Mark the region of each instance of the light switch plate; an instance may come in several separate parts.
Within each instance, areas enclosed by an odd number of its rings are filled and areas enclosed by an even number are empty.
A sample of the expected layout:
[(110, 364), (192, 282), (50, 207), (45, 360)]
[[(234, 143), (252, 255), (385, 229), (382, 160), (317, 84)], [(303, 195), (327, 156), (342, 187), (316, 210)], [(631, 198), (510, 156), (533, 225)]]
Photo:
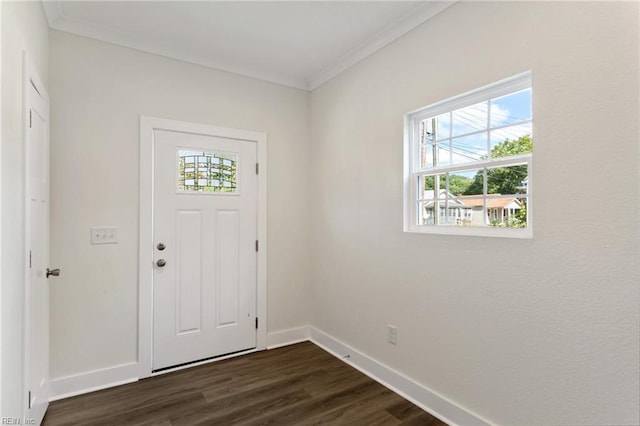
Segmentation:
[(396, 345), (397, 343), (398, 336), (397, 332), (397, 328), (395, 325), (387, 324), (387, 339), (389, 343)]
[(95, 227), (91, 227), (91, 244), (118, 244), (118, 228), (111, 226), (97, 226)]

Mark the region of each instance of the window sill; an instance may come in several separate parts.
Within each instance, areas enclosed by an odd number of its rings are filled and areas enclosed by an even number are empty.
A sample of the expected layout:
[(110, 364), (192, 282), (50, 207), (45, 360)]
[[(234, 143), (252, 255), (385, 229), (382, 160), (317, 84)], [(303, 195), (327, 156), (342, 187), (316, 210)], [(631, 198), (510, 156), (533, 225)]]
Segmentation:
[(425, 225), (421, 226), (416, 225), (412, 226), (405, 226), (404, 232), (409, 233), (448, 235), (483, 237), (502, 238), (529, 239), (533, 238), (532, 228), (514, 228), (472, 227), (446, 226), (435, 226)]

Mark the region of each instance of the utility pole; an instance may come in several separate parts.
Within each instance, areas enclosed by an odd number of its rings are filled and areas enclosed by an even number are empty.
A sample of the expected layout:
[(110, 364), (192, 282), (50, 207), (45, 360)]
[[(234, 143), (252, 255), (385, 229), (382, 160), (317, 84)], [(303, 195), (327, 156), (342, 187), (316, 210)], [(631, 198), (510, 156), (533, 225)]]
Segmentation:
[[(440, 205), (438, 200), (440, 189), (439, 175), (434, 175), (434, 225), (440, 225)], [(432, 138), (433, 160), (433, 166), (438, 168), (439, 164), (438, 147), (436, 143), (437, 137), (437, 120), (435, 117), (431, 119), (432, 121)]]

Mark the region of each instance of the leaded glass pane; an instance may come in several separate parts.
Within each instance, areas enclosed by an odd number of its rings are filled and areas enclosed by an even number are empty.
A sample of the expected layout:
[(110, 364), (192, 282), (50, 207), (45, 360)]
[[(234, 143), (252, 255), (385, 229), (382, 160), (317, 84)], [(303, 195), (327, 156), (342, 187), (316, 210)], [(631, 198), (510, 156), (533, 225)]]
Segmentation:
[(220, 152), (207, 152), (199, 150), (184, 148), (177, 148), (177, 167), (178, 169), (177, 190), (181, 192), (220, 193), (234, 193), (238, 191), (237, 182), (237, 175), (238, 155), (234, 153)]

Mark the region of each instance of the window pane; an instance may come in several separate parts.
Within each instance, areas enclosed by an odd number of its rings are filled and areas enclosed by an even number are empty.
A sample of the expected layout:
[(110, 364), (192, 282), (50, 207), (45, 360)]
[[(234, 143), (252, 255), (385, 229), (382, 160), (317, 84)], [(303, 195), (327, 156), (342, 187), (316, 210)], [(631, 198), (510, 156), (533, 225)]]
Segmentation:
[(451, 141), (446, 141), (420, 146), (420, 169), (429, 169), (434, 167), (451, 166)]
[(479, 172), (476, 170), (448, 174), (424, 176), (419, 177), (419, 186), (422, 194), (421, 199), (418, 205), (418, 223), (423, 225), (456, 226), (471, 226), (472, 210), (465, 203), (465, 196), (460, 195), (466, 190), (472, 181), (472, 178)]
[(487, 101), (456, 110), (452, 112), (452, 134), (454, 137), (486, 129), (488, 124), (488, 101)]
[(459, 217), (459, 207), (450, 199), (442, 198), (419, 202), (419, 223), (425, 225), (456, 225), (457, 220)]
[(463, 171), (448, 173), (447, 176), (448, 191), (453, 196), (469, 195), (475, 191), (478, 186), (481, 194), (482, 190), (482, 176), (479, 177), (479, 185), (473, 185), (478, 170), (472, 170), (470, 171)]
[(528, 172), (528, 168), (526, 164), (520, 165), (503, 167), (491, 168), (487, 170), (487, 195), (498, 194), (522, 194), (527, 193)]
[(418, 225), (434, 225), (436, 222), (433, 213), (434, 212), (433, 205), (433, 201), (429, 202), (418, 202)]
[(450, 141), (444, 141), (440, 143), (430, 144), (421, 146), (421, 164), (422, 168), (428, 168), (445, 166), (451, 164), (451, 154)]
[(451, 164), (451, 154), (450, 141), (444, 141), (436, 145), (438, 146), (437, 153), (437, 157), (434, 158), (434, 164), (438, 167), (447, 166)]
[(439, 225), (444, 226), (451, 226), (456, 225), (456, 219), (458, 207), (456, 202), (449, 198), (444, 199), (439, 199), (436, 203), (438, 207), (439, 215)]
[[(432, 188), (431, 190), (425, 190), (425, 198), (418, 203), (419, 213), (419, 223), (422, 224), (435, 225), (444, 223), (442, 219), (446, 212), (444, 209), (446, 200), (446, 198), (435, 198), (433, 196), (434, 192)], [(446, 197), (446, 193), (444, 189), (440, 193), (445, 197)], [(439, 211), (439, 216), (436, 217), (435, 212)]]
[(457, 196), (482, 196), (483, 194), (485, 169), (469, 169), (471, 170), (459, 171), (449, 174), (449, 189), (451, 193)]
[(446, 175), (433, 175), (429, 176), (423, 176), (419, 177), (419, 186), (421, 189), (419, 207), (419, 224), (436, 225), (441, 223), (440, 216), (436, 217), (435, 212), (439, 211), (440, 207), (441, 201), (447, 198), (446, 183)]
[(434, 200), (423, 201), (419, 203), (420, 215), (420, 224), (447, 226), (485, 226), (483, 217), (484, 207), (482, 198), (468, 199), (463, 200), (457, 196), (452, 198), (441, 198)]
[(531, 105), (531, 88), (525, 90), (491, 100), (491, 127), (503, 126), (513, 123), (530, 120), (532, 116)]
[(430, 176), (424, 176), (420, 177), (424, 185), (423, 187), (425, 192), (421, 198), (428, 199), (434, 199), (434, 191), (437, 185), (440, 191), (446, 190), (446, 175), (432, 175)]
[(472, 196), (463, 196), (458, 198), (462, 202), (463, 206), (462, 210), (463, 214), (461, 220), (459, 221), (461, 226), (468, 226), (481, 227), (485, 226), (484, 214), (485, 210), (484, 205), (484, 200), (482, 197)]
[(450, 129), (451, 127), (451, 118), (450, 113), (446, 113), (435, 117), (424, 120), (424, 124), (426, 127), (426, 135), (427, 142), (431, 142), (435, 141), (449, 138), (451, 135)]
[[(419, 177), (419, 187), (424, 192), (420, 198), (424, 199), (443, 198), (454, 198), (459, 196), (472, 194), (475, 189), (473, 183), (476, 175), (480, 173), (479, 177), (480, 185), (474, 185), (479, 187), (479, 194), (482, 195), (482, 170), (473, 170), (437, 175), (423, 176)], [(438, 195), (435, 197), (436, 183), (438, 184)]]
[(421, 160), (421, 167), (422, 169), (426, 168), (430, 168), (434, 167), (433, 156), (434, 149), (432, 144), (428, 144), (430, 145), (425, 145), (421, 146), (421, 156), (420, 154)]
[(500, 129), (490, 131), (491, 153), (491, 158), (505, 157), (515, 155), (532, 153), (532, 132), (531, 121), (520, 125), (512, 126)]
[(514, 211), (509, 213), (509, 219), (507, 222), (508, 227), (524, 228), (528, 227), (528, 211), (527, 207), (528, 203), (528, 199), (520, 197), (517, 200), (519, 204), (518, 208)]
[(182, 192), (211, 193), (233, 193), (237, 192), (237, 169), (238, 155), (233, 153), (213, 152), (204, 152), (199, 150), (184, 148), (178, 148), (176, 153), (177, 159), (177, 191)]
[(476, 161), (487, 158), (487, 133), (482, 133), (451, 139), (451, 150), (452, 164), (461, 164)]
[(522, 197), (511, 197), (494, 197), (488, 198), (486, 203), (487, 211), (488, 225), (492, 227), (511, 228), (527, 228), (527, 199)]

